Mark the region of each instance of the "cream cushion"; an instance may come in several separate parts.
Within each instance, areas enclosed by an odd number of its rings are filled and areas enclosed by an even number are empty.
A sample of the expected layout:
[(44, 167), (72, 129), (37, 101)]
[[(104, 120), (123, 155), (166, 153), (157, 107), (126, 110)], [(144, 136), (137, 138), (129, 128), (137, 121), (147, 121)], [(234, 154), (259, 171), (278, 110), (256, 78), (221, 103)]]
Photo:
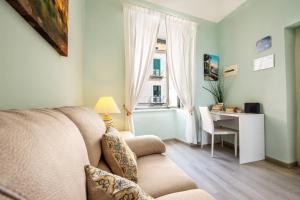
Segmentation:
[(145, 135), (143, 136), (138, 136), (129, 138), (125, 138), (126, 143), (127, 143), (131, 150), (135, 153), (137, 157), (148, 156), (146, 155), (157, 154), (161, 154), (165, 152), (166, 150), (165, 144), (163, 142), (159, 137), (152, 135)]
[(84, 170), (84, 166), (89, 163), (86, 147), (82, 137), (77, 127), (64, 115), (57, 111), (46, 109), (36, 109), (34, 110), (18, 110), (0, 111), (0, 186), (0, 192), (9, 195), (15, 199), (38, 200), (63, 199), (82, 200), (86, 200), (86, 183)]
[(106, 130), (105, 124), (104, 123), (102, 119), (92, 110), (88, 108), (84, 107), (61, 107), (63, 108), (58, 108), (58, 110), (65, 114), (69, 119), (73, 121), (80, 131), (85, 142), (90, 162), (93, 166), (97, 166), (101, 156), (101, 146), (100, 141), (102, 137)]
[(168, 195), (166, 195), (156, 199), (157, 200), (216, 200), (213, 197), (206, 192), (202, 190), (198, 189), (193, 189), (195, 190), (190, 190), (182, 192), (173, 193)]
[(151, 155), (138, 158), (138, 183), (145, 192), (151, 196), (155, 198), (175, 192), (179, 192), (191, 189), (196, 189), (197, 187), (191, 178), (188, 176), (171, 161), (165, 156), (160, 154)]

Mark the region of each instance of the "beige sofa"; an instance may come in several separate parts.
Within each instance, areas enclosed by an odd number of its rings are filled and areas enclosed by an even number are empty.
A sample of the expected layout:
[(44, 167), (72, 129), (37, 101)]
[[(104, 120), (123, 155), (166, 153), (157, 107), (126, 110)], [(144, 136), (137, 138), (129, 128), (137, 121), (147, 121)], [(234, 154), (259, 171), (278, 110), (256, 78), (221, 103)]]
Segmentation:
[[(103, 121), (90, 109), (83, 107), (65, 107), (54, 109), (12, 110), (0, 111), (0, 199), (52, 200), (83, 200), (87, 199), (85, 174), (84, 170), (84, 166), (88, 164), (100, 167), (105, 170), (110, 171), (109, 167), (102, 160), (100, 143), (101, 137), (105, 131), (105, 127)], [(163, 154), (165, 147), (161, 140), (154, 136), (142, 136), (128, 139), (127, 143), (138, 156), (138, 183), (145, 191), (158, 200), (210, 200), (214, 198), (202, 190), (198, 189), (194, 182), (181, 170)]]

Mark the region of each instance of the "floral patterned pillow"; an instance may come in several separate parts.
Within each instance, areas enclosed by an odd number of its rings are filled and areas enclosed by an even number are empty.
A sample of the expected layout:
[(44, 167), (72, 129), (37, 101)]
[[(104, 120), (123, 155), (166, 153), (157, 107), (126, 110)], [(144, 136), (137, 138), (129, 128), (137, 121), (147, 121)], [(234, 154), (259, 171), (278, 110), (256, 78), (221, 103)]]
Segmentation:
[(87, 179), (88, 191), (88, 199), (91, 200), (100, 199), (123, 200), (155, 200), (148, 195), (135, 183), (131, 181), (116, 175), (106, 172), (102, 170), (89, 165), (84, 167), (85, 169)]
[(106, 161), (110, 167), (113, 173), (120, 176), (128, 179), (132, 181), (137, 182), (137, 165), (136, 156), (131, 150), (124, 140), (124, 139), (119, 136), (115, 131), (111, 132), (109, 130), (109, 132), (103, 135), (101, 143), (103, 154)]

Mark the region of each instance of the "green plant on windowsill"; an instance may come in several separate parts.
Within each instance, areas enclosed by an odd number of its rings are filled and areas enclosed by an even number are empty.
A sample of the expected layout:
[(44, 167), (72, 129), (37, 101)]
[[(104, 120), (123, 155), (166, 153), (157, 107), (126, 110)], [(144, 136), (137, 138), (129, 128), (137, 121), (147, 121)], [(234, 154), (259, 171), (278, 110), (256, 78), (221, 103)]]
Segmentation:
[(203, 86), (204, 89), (211, 93), (214, 99), (215, 99), (215, 103), (217, 104), (218, 103), (224, 103), (224, 88), (223, 79), (220, 75), (218, 81), (208, 81), (209, 84), (208, 87)]

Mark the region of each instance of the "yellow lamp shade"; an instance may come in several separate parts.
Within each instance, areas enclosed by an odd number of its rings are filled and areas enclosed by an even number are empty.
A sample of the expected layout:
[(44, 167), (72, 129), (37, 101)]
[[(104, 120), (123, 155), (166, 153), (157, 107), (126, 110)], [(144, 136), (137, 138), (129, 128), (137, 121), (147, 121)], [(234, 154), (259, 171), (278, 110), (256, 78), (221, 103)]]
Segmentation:
[(113, 97), (106, 96), (104, 97), (100, 97), (96, 104), (94, 109), (95, 109), (96, 112), (102, 114), (107, 114), (105, 115), (112, 113), (120, 113), (120, 111), (118, 107), (113, 98)]

